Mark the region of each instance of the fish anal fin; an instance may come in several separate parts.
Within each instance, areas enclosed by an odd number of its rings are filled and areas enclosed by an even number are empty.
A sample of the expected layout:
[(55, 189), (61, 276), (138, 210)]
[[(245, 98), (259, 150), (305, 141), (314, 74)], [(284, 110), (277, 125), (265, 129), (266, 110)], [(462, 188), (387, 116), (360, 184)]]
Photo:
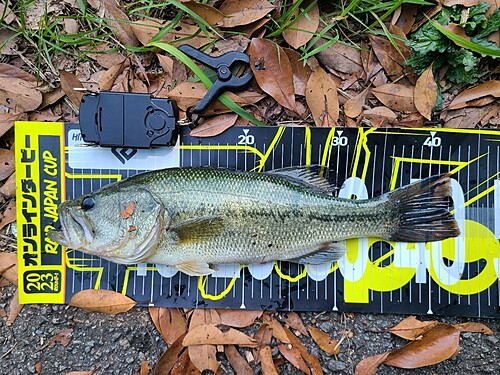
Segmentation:
[(343, 242), (329, 242), (320, 245), (317, 249), (306, 255), (294, 259), (290, 259), (290, 261), (302, 264), (311, 264), (315, 265), (319, 264), (323, 264), (335, 261), (342, 257), (348, 250), (346, 246)]
[(298, 166), (276, 169), (264, 173), (277, 175), (281, 176), (293, 184), (308, 188), (322, 194), (331, 195), (335, 187), (330, 184), (324, 176), (328, 174), (328, 169), (320, 165), (310, 165), (306, 166)]
[(204, 262), (195, 261), (191, 261), (176, 265), (176, 268), (182, 272), (190, 276), (203, 276), (212, 274), (215, 270), (211, 268), (209, 264)]
[(208, 216), (191, 219), (177, 224), (168, 229), (178, 234), (177, 244), (183, 245), (202, 242), (208, 239), (215, 237), (223, 231), (225, 224), (223, 218), (213, 215), (215, 216)]

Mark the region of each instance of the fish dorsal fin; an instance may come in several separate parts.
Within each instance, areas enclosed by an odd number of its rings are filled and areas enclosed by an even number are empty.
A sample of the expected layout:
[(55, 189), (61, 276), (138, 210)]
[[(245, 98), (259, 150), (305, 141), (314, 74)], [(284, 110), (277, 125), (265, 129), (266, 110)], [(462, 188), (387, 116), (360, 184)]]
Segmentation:
[(225, 226), (224, 220), (220, 216), (215, 215), (211, 216), (206, 216), (190, 219), (179, 223), (168, 229), (177, 234), (178, 238), (177, 243), (181, 244), (198, 243), (214, 237), (222, 232)]
[(215, 270), (211, 268), (209, 264), (204, 262), (190, 261), (192, 262), (187, 262), (176, 265), (176, 268), (180, 270), (182, 272), (190, 276), (200, 276), (209, 275), (216, 271)]
[(296, 166), (272, 170), (264, 173), (282, 176), (283, 177), (293, 184), (311, 189), (318, 193), (322, 194), (331, 195), (334, 188), (323, 175), (327, 173), (328, 169), (320, 165), (308, 165), (306, 166)]
[(335, 261), (342, 257), (348, 250), (346, 246), (343, 242), (331, 242), (320, 245), (318, 249), (309, 254), (299, 258), (290, 259), (290, 261), (302, 264), (312, 264), (314, 265), (327, 263)]

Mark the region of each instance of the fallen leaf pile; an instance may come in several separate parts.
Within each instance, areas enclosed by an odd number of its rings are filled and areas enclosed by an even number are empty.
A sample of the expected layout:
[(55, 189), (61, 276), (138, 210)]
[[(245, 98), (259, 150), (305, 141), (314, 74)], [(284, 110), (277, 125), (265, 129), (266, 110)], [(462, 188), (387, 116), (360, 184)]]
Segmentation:
[[(113, 37), (122, 45), (137, 49), (136, 53), (114, 48), (108, 40), (84, 49), (92, 63), (76, 63), (63, 55), (51, 68), (57, 82), (44, 75), (33, 75), (23, 59), (10, 50), (4, 48), (12, 63), (0, 65), (0, 123), (8, 130), (14, 120), (25, 119), (43, 121), (70, 120), (75, 116), (83, 94), (82, 89), (146, 93), (175, 100), (181, 110), (181, 117), (206, 94), (207, 89), (179, 60), (159, 49), (147, 48), (151, 40), (172, 45), (188, 44), (215, 56), (231, 51), (243, 51), (251, 56), (250, 68), (256, 79), (245, 91), (229, 94), (232, 100), (247, 111), (255, 120), (270, 125), (292, 123), (298, 125), (325, 126), (403, 126), (418, 127), (435, 124), (451, 127), (497, 126), (500, 112), (498, 93), (499, 81), (493, 78), (498, 71), (492, 73), (488, 80), (474, 87), (462, 87), (457, 90), (440, 76), (435, 76), (432, 65), (418, 77), (404, 61), (413, 53), (406, 43), (407, 38), (427, 22), (425, 18), (417, 22), (419, 8), (412, 4), (402, 4), (385, 23), (385, 32), (336, 42), (335, 28), (326, 28), (321, 19), (329, 6), (320, 2), (308, 0), (293, 8), (295, 1), (280, 7), (266, 0), (228, 0), (206, 4), (184, 0), (181, 5), (190, 12), (175, 21), (175, 27), (168, 26), (169, 19), (146, 17), (137, 12), (130, 14), (117, 1), (93, 0), (89, 2), (89, 11), (102, 18)], [(216, 101), (204, 114), (199, 127), (191, 134), (200, 137), (215, 136), (235, 124), (248, 125), (253, 122), (238, 116)], [(69, 16), (63, 20), (65, 33), (80, 33), (82, 26)], [(28, 14), (28, 27), (37, 28), (36, 17), (41, 15), (39, 10)], [(49, 16), (64, 14), (63, 8), (55, 6), (47, 10)], [(68, 13), (79, 11), (77, 2), (68, 2), (65, 9)], [(444, 6), (472, 6), (476, 2), (455, 1)], [(439, 4), (426, 13), (432, 16), (439, 12), (444, 5)], [(20, 16), (12, 11), (6, 21), (13, 22)], [(456, 33), (461, 34), (461, 26), (455, 26)], [(273, 22), (281, 27), (273, 31)], [(283, 39), (274, 37), (280, 31)]]

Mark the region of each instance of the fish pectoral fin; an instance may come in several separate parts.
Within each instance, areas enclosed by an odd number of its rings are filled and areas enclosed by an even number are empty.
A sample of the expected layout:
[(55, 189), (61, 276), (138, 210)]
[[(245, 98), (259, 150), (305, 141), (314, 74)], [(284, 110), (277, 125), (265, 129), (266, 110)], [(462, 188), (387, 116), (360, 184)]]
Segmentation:
[(190, 276), (203, 276), (212, 274), (215, 271), (208, 263), (193, 261), (187, 262), (176, 265), (176, 268), (182, 272)]
[(168, 229), (178, 234), (177, 244), (183, 244), (198, 243), (210, 238), (212, 238), (222, 232), (225, 226), (224, 220), (219, 216), (208, 216), (191, 219), (180, 223)]
[(345, 244), (341, 242), (330, 242), (321, 245), (318, 249), (304, 256), (298, 258), (292, 259), (290, 261), (302, 264), (312, 264), (314, 265), (327, 263), (335, 261), (342, 257), (348, 250)]

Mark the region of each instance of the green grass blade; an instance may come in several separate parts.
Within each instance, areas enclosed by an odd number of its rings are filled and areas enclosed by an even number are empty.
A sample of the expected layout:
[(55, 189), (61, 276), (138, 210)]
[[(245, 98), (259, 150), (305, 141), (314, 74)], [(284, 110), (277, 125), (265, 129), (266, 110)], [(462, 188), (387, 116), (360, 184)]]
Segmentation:
[[(208, 89), (213, 85), (210, 79), (196, 64), (191, 58), (173, 46), (169, 44), (161, 42), (152, 42), (147, 45), (159, 48), (169, 53), (174, 56), (188, 67), (198, 78), (205, 86)], [(264, 126), (266, 125), (258, 120), (230, 99), (225, 93), (219, 96), (218, 100), (235, 113), (255, 124), (260, 126)]]
[(444, 27), (436, 21), (428, 19), (434, 27), (449, 39), (459, 46), (470, 50), (478, 53), (484, 56), (500, 57), (500, 49), (496, 48), (491, 48), (477, 44), (450, 31)]

